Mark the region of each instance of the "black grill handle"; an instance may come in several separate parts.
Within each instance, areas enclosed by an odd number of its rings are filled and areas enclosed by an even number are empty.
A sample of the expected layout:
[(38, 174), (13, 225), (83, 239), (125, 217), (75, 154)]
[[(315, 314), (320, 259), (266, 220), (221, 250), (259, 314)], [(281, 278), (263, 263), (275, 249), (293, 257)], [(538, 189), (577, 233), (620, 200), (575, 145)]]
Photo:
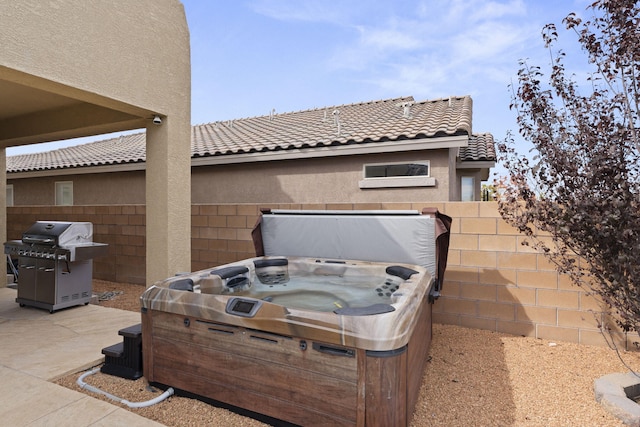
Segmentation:
[(32, 237), (24, 236), (22, 240), (24, 243), (33, 244), (50, 244), (55, 243), (55, 239), (51, 238), (36, 238)]

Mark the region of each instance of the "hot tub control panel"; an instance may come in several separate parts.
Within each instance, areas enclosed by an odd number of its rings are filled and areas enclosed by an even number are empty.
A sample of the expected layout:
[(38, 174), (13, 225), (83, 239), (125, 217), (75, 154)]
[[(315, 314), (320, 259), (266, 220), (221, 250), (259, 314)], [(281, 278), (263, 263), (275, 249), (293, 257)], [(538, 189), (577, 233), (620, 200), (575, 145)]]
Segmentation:
[(262, 301), (253, 299), (243, 298), (234, 297), (229, 300), (226, 305), (225, 311), (229, 314), (245, 317), (254, 317), (257, 312), (261, 306)]

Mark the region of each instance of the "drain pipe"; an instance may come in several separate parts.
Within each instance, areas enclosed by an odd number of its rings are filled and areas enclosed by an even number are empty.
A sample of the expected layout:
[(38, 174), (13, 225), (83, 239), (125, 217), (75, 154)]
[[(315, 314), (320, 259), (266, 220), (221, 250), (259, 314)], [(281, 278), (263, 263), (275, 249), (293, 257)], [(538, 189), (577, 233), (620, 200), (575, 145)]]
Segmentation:
[(151, 406), (164, 400), (174, 394), (174, 389), (170, 387), (165, 392), (153, 399), (141, 402), (131, 402), (111, 394), (84, 382), (84, 379), (89, 376), (95, 374), (100, 371), (100, 368), (95, 368), (83, 374), (78, 378), (77, 383), (82, 389), (96, 393), (123, 404), (131, 408), (139, 408)]

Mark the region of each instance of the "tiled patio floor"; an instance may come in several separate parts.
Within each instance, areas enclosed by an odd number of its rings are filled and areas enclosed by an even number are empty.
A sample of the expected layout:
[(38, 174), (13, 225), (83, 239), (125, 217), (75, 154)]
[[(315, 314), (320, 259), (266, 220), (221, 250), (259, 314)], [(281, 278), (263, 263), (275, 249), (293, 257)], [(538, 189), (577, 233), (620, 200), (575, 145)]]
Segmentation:
[(54, 426), (58, 425), (87, 426), (159, 426), (159, 424), (119, 407), (49, 382), (66, 375), (97, 365), (103, 361), (102, 349), (123, 339), (118, 334), (118, 330), (140, 322), (140, 317), (138, 313), (90, 305), (69, 308), (51, 314), (46, 310), (28, 307), (21, 307), (15, 302), (16, 289), (1, 287), (0, 292), (0, 393), (2, 399), (0, 406), (0, 419), (3, 425), (22, 426)]

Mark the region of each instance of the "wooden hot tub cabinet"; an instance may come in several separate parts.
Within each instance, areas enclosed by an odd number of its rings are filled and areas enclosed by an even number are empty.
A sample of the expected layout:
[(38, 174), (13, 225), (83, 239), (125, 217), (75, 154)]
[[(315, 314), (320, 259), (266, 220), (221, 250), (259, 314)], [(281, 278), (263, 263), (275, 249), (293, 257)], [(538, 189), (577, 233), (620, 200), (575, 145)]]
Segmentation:
[(149, 382), (166, 385), (275, 418), (306, 426), (405, 426), (409, 424), (419, 393), (431, 338), (431, 305), (425, 296), (417, 311), (418, 321), (407, 344), (401, 348), (389, 351), (370, 351), (363, 349), (344, 347), (296, 336), (287, 336), (212, 321), (196, 317), (142, 308), (143, 358), (144, 375)]

